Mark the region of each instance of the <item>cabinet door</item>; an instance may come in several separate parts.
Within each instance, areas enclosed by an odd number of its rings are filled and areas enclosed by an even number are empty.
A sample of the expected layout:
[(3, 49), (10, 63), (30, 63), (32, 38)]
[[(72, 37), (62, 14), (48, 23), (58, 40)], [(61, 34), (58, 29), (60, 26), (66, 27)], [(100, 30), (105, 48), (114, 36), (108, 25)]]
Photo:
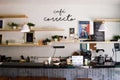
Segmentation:
[(105, 37), (104, 34), (105, 36), (104, 31), (98, 31), (99, 28), (102, 23), (103, 22), (94, 22), (94, 31), (95, 41), (104, 41), (105, 39)]

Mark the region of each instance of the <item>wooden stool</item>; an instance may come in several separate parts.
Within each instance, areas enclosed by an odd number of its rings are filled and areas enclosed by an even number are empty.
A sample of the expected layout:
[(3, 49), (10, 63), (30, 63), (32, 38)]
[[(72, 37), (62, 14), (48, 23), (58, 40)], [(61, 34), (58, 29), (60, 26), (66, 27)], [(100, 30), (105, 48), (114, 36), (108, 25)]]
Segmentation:
[(0, 76), (0, 80), (11, 80), (11, 78), (3, 76)]
[(78, 78), (75, 80), (93, 80), (90, 78)]

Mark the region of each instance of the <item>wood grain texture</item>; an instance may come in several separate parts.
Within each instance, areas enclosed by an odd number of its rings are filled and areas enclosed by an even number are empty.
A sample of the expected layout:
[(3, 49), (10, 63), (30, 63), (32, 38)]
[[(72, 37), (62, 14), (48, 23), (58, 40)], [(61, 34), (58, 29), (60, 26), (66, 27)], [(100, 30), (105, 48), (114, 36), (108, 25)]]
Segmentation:
[(0, 76), (16, 77), (19, 76), (29, 76), (33, 77), (40, 76), (38, 77), (43, 76), (45, 76), (49, 78), (47, 79), (52, 78), (66, 78), (66, 80), (75, 80), (79, 78), (91, 78), (93, 80), (120, 80), (120, 68), (97, 68), (91, 69), (93, 68), (89, 69), (73, 68), (63, 68), (65, 69), (59, 68), (57, 69), (53, 68), (49, 69), (51, 68), (0, 68)]
[(78, 78), (75, 80), (93, 80), (90, 78)]
[(12, 80), (10, 77), (0, 76), (0, 80)]
[(22, 14), (0, 14), (0, 18), (28, 18), (26, 15)]

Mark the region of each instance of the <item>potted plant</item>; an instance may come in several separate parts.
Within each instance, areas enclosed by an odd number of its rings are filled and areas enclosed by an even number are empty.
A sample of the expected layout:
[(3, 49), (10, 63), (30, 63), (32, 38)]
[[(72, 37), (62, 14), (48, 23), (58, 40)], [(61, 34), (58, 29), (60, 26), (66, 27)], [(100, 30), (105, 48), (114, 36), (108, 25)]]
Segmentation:
[(13, 29), (17, 29), (18, 25), (19, 24), (13, 22), (11, 23), (6, 24), (11, 27)]
[(47, 45), (52, 41), (50, 39), (46, 38), (47, 39), (43, 40), (43, 44), (46, 45)]
[(59, 40), (59, 36), (58, 35), (54, 35), (53, 37), (52, 35), (52, 39), (55, 41), (58, 41)]
[(35, 24), (30, 22), (26, 24), (31, 28), (32, 28), (36, 25)]
[(120, 36), (119, 35), (115, 35), (114, 37), (113, 35), (113, 40), (118, 41), (120, 38)]

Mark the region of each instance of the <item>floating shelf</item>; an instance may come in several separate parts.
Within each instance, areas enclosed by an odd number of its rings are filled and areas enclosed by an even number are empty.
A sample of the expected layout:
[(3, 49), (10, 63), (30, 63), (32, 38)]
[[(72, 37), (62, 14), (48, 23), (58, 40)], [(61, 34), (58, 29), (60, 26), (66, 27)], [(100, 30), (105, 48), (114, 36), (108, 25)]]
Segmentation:
[[(39, 45), (36, 43), (11, 43), (7, 44), (0, 44), (0, 46), (13, 46), (17, 47), (22, 46), (20, 47), (24, 46), (22, 47), (30, 47), (31, 46), (36, 47), (34, 46), (39, 47), (51, 47), (53, 45)], [(113, 43), (111, 44), (116, 43), (120, 43), (120, 42), (115, 41), (109, 42), (110, 41), (106, 42), (108, 41), (104, 42), (96, 42), (98, 41), (94, 42), (80, 42), (76, 41), (74, 42), (68, 41), (70, 42), (65, 41), (67, 42), (59, 41), (57, 42), (53, 42), (50, 44), (78, 44), (82, 43), (80, 44), (84, 43), (82, 44), (91, 43), (101, 43), (99, 44), (104, 43), (102, 44), (107, 43)]]
[(98, 21), (103, 22), (101, 21), (109, 22), (120, 22), (120, 18), (114, 18), (108, 19), (104, 19), (100, 18), (102, 19), (96, 19), (93, 21), (98, 22)]
[(0, 31), (11, 31), (9, 32), (16, 31), (20, 31), (20, 29), (0, 29)]
[(0, 18), (29, 18), (27, 16), (23, 14), (21, 15), (12, 14), (12, 15), (3, 14), (2, 16), (0, 13)]
[(64, 41), (52, 42), (52, 44), (58, 43), (59, 45), (59, 43), (64, 44), (70, 44), (71, 43), (75, 44), (84, 43), (120, 43), (120, 42), (116, 41), (85, 41), (85, 42), (78, 40), (74, 40), (76, 41), (72, 40), (70, 41)]
[[(35, 28), (31, 29), (31, 31), (64, 31), (64, 29), (56, 28)], [(9, 32), (16, 31), (20, 31), (20, 29), (9, 29), (5, 28), (7, 29), (0, 29), (0, 31), (11, 31)]]
[(10, 43), (8, 44), (0, 44), (0, 46), (17, 46), (15, 47), (20, 46), (35, 46), (42, 47), (46, 47), (50, 45), (39, 45), (36, 43)]
[(34, 28), (30, 30), (37, 31), (64, 31), (64, 29), (58, 28)]

